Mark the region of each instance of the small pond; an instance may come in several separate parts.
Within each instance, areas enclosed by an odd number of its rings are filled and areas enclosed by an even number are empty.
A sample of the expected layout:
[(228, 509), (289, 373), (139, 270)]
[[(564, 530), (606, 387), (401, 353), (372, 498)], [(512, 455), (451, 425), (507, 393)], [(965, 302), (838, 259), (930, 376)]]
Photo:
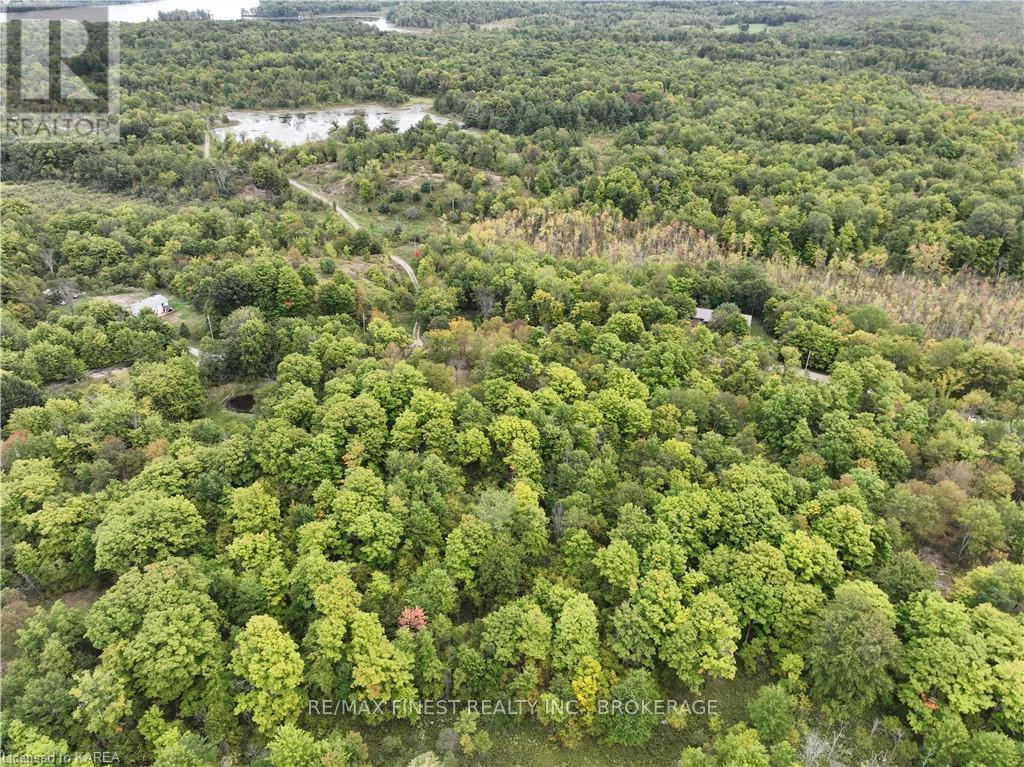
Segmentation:
[(362, 18), (358, 20), (381, 31), (392, 32), (403, 34), (420, 34), (428, 30), (413, 28), (401, 27), (396, 25), (389, 21), (384, 17), (378, 17), (374, 18)]
[(232, 412), (251, 413), (255, 405), (255, 398), (253, 394), (244, 394), (229, 398), (224, 403), (224, 408)]
[(380, 126), (385, 119), (395, 120), (401, 133), (420, 123), (428, 114), (434, 122), (441, 124), (450, 123), (450, 119), (431, 112), (424, 104), (415, 103), (402, 107), (390, 107), (379, 104), (364, 104), (315, 110), (270, 111), (260, 110), (225, 112), (231, 124), (215, 128), (214, 132), (217, 137), (222, 139), (230, 134), (247, 139), (253, 139), (263, 136), (289, 146), (301, 144), (307, 141), (324, 139), (334, 124), (345, 125), (357, 115), (363, 115), (371, 131)]

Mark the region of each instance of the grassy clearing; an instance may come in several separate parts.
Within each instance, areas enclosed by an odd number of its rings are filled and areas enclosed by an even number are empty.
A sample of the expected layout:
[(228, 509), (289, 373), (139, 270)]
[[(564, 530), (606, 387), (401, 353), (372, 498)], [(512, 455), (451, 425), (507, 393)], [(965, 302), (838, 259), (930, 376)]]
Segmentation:
[[(684, 747), (702, 745), (710, 739), (713, 727), (727, 728), (735, 723), (747, 720), (747, 703), (769, 679), (763, 674), (742, 675), (734, 680), (719, 680), (709, 684), (703, 693), (695, 695), (683, 690), (665, 690), (665, 698), (688, 703), (696, 709), (697, 701), (714, 701), (715, 718), (696, 713), (691, 714), (681, 731), (664, 724), (656, 728), (649, 742), (640, 748), (610, 745), (587, 736), (570, 749), (554, 737), (555, 730), (544, 727), (531, 717), (516, 721), (508, 717), (482, 717), (481, 721), (491, 736), (493, 747), (483, 760), (483, 764), (505, 767), (673, 767)], [(437, 750), (439, 735), (454, 725), (456, 716), (422, 718), (417, 722), (389, 722), (369, 728), (351, 719), (312, 714), (302, 724), (322, 736), (335, 730), (359, 729), (368, 743), (372, 762), (383, 767), (404, 767), (414, 756), (429, 750)]]
[(1019, 114), (1024, 113), (1024, 93), (1017, 91), (1000, 91), (988, 89), (945, 87), (928, 85), (913, 87), (918, 92), (948, 104), (969, 106), (986, 111), (1005, 112)]
[[(462, 187), (435, 171), (423, 160), (402, 160), (383, 168), (385, 182), (369, 202), (360, 197), (353, 175), (333, 164), (314, 165), (305, 168), (298, 180), (337, 203), (364, 227), (373, 232), (398, 239), (421, 239), (442, 229), (441, 217), (455, 210), (466, 192)], [(485, 188), (493, 191), (501, 188), (506, 179), (492, 172), (480, 171), (486, 178)]]
[[(551, 732), (530, 718), (522, 722), (502, 724), (491, 721), (487, 726), (493, 745), (482, 763), (504, 767), (668, 767), (674, 765), (683, 747), (690, 744), (687, 733), (673, 730), (666, 726), (659, 727), (647, 745), (641, 748), (609, 745), (587, 737), (571, 749), (554, 739)], [(370, 750), (371, 760), (382, 767), (405, 767), (412, 758), (426, 751), (437, 750), (439, 735), (454, 725), (454, 718), (434, 718), (416, 723), (390, 723), (373, 728), (361, 728)]]
[(722, 34), (736, 34), (741, 32), (745, 32), (749, 34), (762, 34), (768, 31), (769, 25), (762, 23), (750, 23), (745, 25), (737, 24), (733, 24), (715, 28), (715, 32)]
[(177, 328), (183, 323), (188, 327), (191, 339), (197, 339), (209, 333), (206, 316), (196, 310), (183, 298), (164, 293), (168, 298), (170, 304), (174, 311), (170, 314), (164, 316), (163, 320)]
[(588, 738), (571, 751), (552, 740), (551, 736), (535, 725), (521, 727), (504, 733), (495, 733), (493, 737), (494, 747), (489, 755), (493, 763), (509, 767), (607, 767), (669, 767), (678, 759), (679, 753), (687, 744), (686, 733), (672, 730), (665, 726), (659, 728), (646, 746), (640, 749), (608, 745)]
[[(207, 321), (205, 315), (197, 311), (183, 298), (170, 293), (165, 289), (156, 288), (152, 292), (140, 287), (128, 286), (121, 286), (113, 292), (83, 295), (74, 304), (86, 301), (97, 300), (113, 303), (128, 312), (132, 304), (154, 294), (164, 295), (174, 311), (160, 318), (177, 329), (182, 322), (188, 325), (192, 338), (199, 338), (207, 333)], [(73, 311), (75, 305), (68, 305), (60, 309), (69, 312)]]
[(83, 207), (109, 209), (128, 204), (136, 205), (147, 202), (137, 197), (101, 192), (70, 181), (42, 180), (38, 181), (7, 183), (0, 184), (0, 195), (4, 199), (21, 198), (33, 205), (51, 211)]
[(393, 205), (390, 210), (384, 212), (372, 204), (367, 205), (357, 198), (350, 198), (344, 205), (359, 206), (364, 207), (356, 207), (356, 213), (371, 231), (391, 236), (400, 231), (401, 236), (416, 239), (422, 239), (432, 232), (439, 231), (440, 227), (438, 220), (434, 215), (424, 213), (421, 208), (418, 218), (410, 218), (403, 213), (401, 204)]

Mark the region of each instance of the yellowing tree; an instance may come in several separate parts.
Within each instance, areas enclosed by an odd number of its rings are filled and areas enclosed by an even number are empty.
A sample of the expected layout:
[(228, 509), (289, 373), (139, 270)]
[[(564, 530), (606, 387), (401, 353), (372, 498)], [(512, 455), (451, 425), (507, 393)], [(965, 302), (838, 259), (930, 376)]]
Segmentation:
[(259, 615), (251, 618), (238, 636), (230, 666), (232, 671), (246, 683), (248, 689), (239, 696), (234, 713), (249, 713), (260, 732), (269, 736), (279, 725), (296, 722), (302, 706), (299, 690), (302, 683), (303, 663), (295, 643), (275, 619), (265, 615)]

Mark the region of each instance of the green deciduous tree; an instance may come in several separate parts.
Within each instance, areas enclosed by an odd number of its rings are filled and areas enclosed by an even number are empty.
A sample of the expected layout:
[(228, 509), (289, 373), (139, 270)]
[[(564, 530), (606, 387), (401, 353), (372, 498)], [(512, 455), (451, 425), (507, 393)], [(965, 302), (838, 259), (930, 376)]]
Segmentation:
[(360, 556), (367, 562), (381, 564), (389, 562), (395, 555), (401, 539), (402, 529), (401, 517), (397, 512), (401, 502), (395, 497), (388, 497), (383, 482), (370, 469), (354, 467), (349, 470), (343, 489), (334, 497), (333, 510), (341, 530), (356, 542)]
[(756, 729), (761, 740), (768, 744), (775, 744), (793, 737), (796, 722), (794, 711), (794, 701), (782, 683), (762, 687), (754, 698), (746, 705), (751, 722)]
[(227, 516), (236, 535), (245, 533), (276, 532), (281, 522), (279, 501), (269, 490), (265, 482), (259, 481), (249, 486), (233, 489), (228, 499)]
[(220, 612), (205, 592), (207, 581), (194, 567), (181, 559), (168, 559), (146, 566), (143, 570), (132, 569), (121, 575), (116, 584), (95, 603), (86, 618), (86, 635), (95, 646), (103, 651), (102, 672), (97, 671), (88, 683), (80, 681), (79, 688), (115, 690), (114, 681), (122, 678), (147, 698), (162, 703), (184, 701), (194, 710), (202, 707), (201, 699), (206, 681), (221, 667), (223, 655), (219, 632)]
[(232, 653), (230, 666), (233, 673), (245, 682), (247, 688), (238, 698), (235, 713), (249, 713), (254, 723), (263, 734), (270, 735), (280, 725), (294, 723), (302, 709), (302, 699), (299, 691), (303, 675), (303, 662), (295, 643), (275, 619), (265, 615), (251, 617), (236, 639), (236, 646)]
[(569, 671), (576, 669), (584, 657), (597, 657), (599, 644), (597, 610), (590, 598), (583, 594), (577, 594), (564, 602), (555, 627), (552, 654), (552, 666), (557, 670)]
[(908, 599), (904, 631), (906, 635), (905, 649), (900, 664), (901, 681), (897, 688), (897, 694), (908, 710), (908, 720), (916, 732), (930, 732), (940, 723), (939, 715), (957, 718), (982, 711), (994, 705), (993, 690), (995, 682), (984, 637), (971, 626), (971, 612), (961, 604), (946, 602), (938, 592), (919, 592)]
[(706, 677), (732, 679), (736, 671), (735, 654), (740, 636), (740, 627), (732, 608), (712, 590), (696, 594), (689, 603), (678, 612), (659, 650), (659, 656), (673, 671), (679, 679), (691, 689), (697, 689)]
[(901, 646), (895, 632), (895, 613), (885, 594), (873, 584), (861, 581), (852, 581), (838, 587), (834, 597), (823, 609), (808, 639), (807, 666), (813, 694), (824, 704), (831, 704), (855, 716), (862, 715), (874, 708), (887, 703), (893, 692), (893, 671), (901, 656)]
[(611, 687), (607, 704), (607, 713), (599, 714), (598, 720), (600, 729), (607, 740), (612, 743), (630, 746), (642, 746), (649, 740), (660, 718), (654, 703), (660, 699), (661, 693), (650, 672), (642, 669), (631, 671), (619, 682)]
[(122, 573), (132, 568), (171, 557), (187, 555), (197, 550), (203, 543), (205, 536), (205, 524), (194, 504), (182, 497), (163, 497), (155, 491), (142, 491), (131, 495), (113, 506), (107, 516), (100, 522), (95, 533), (97, 569), (107, 569)]
[(303, 767), (317, 762), (321, 754), (321, 749), (315, 738), (311, 734), (292, 724), (285, 724), (280, 727), (269, 744), (270, 758), (273, 767)]
[(594, 564), (600, 573), (614, 586), (622, 591), (629, 592), (636, 588), (639, 576), (639, 556), (634, 548), (624, 540), (613, 540), (608, 546), (597, 551), (594, 557)]
[(552, 622), (535, 603), (526, 599), (521, 599), (499, 608), (484, 617), (482, 647), (496, 660), (509, 666), (526, 661), (542, 663), (548, 659), (552, 629)]
[(183, 356), (163, 363), (147, 363), (135, 365), (132, 372), (133, 385), (138, 396), (151, 404), (152, 408), (166, 418), (173, 420), (184, 420), (197, 417), (205, 401), (205, 394), (199, 379), (197, 366), (191, 358)]

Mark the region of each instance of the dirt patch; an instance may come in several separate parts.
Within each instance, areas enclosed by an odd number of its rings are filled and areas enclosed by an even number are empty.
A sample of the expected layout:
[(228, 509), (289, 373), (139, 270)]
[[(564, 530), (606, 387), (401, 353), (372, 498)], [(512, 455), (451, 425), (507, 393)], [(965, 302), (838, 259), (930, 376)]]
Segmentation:
[(344, 273), (350, 277), (357, 277), (366, 273), (372, 266), (370, 263), (363, 261), (351, 262), (341, 263), (337, 265), (338, 270)]
[(104, 381), (114, 376), (129, 371), (129, 366), (110, 366), (86, 371), (81, 379), (51, 382), (42, 387), (46, 392), (58, 395), (75, 391), (81, 391), (90, 382)]
[(436, 188), (443, 186), (445, 182), (444, 174), (433, 172), (424, 171), (422, 172), (415, 172), (394, 180), (392, 184), (395, 188), (405, 190), (419, 191), (424, 182), (429, 181)]
[(331, 182), (324, 183), (323, 188), (328, 196), (334, 198), (345, 198), (356, 193), (350, 177), (345, 178)]
[(2, 652), (3, 660), (0, 664), (0, 674), (1, 676), (9, 660), (17, 654), (16, 643), (17, 633), (24, 624), (25, 620), (34, 613), (34, 608), (18, 589), (5, 589), (3, 593), (3, 606), (0, 610), (0, 619), (3, 625), (3, 631), (0, 637), (0, 652)]
[(23, 627), (26, 620), (34, 614), (37, 607), (41, 606), (47, 609), (56, 601), (62, 601), (66, 606), (85, 612), (103, 594), (102, 590), (87, 588), (64, 593), (51, 600), (41, 598), (42, 595), (21, 589), (10, 588), (3, 591), (3, 606), (0, 612), (0, 621), (3, 625), (1, 653), (4, 661), (0, 664), (0, 675), (2, 675), (9, 661), (17, 655), (16, 640), (18, 631)]
[(479, 25), (478, 29), (485, 31), (491, 31), (511, 29), (517, 25), (521, 18), (508, 18), (482, 24)]
[(953, 566), (945, 559), (941, 553), (927, 546), (922, 546), (918, 551), (918, 558), (923, 562), (934, 566), (937, 571), (935, 586), (943, 595), (948, 595), (952, 588), (953, 584)]
[(97, 300), (110, 302), (128, 311), (132, 304), (146, 298), (150, 294), (140, 288), (120, 293), (89, 296), (82, 296), (82, 300)]
[(342, 171), (336, 163), (321, 163), (307, 166), (302, 171), (300, 175), (296, 177), (300, 182), (310, 185), (329, 197), (336, 198), (343, 198), (356, 192), (351, 180), (351, 175)]
[(489, 171), (482, 171), (487, 179), (488, 185), (495, 188), (499, 188), (503, 186), (505, 182), (505, 178), (499, 174)]
[(109, 367), (99, 368), (88, 371), (85, 377), (90, 380), (101, 380), (122, 372), (126, 372), (130, 369), (125, 366), (111, 366)]
[(270, 197), (270, 193), (267, 191), (259, 189), (253, 185), (247, 185), (239, 192), (238, 197), (246, 202), (253, 202), (265, 200)]
[(76, 609), (83, 610), (89, 608), (104, 592), (101, 590), (90, 588), (85, 588), (74, 591), (64, 593), (56, 598), (61, 601), (67, 606)]

